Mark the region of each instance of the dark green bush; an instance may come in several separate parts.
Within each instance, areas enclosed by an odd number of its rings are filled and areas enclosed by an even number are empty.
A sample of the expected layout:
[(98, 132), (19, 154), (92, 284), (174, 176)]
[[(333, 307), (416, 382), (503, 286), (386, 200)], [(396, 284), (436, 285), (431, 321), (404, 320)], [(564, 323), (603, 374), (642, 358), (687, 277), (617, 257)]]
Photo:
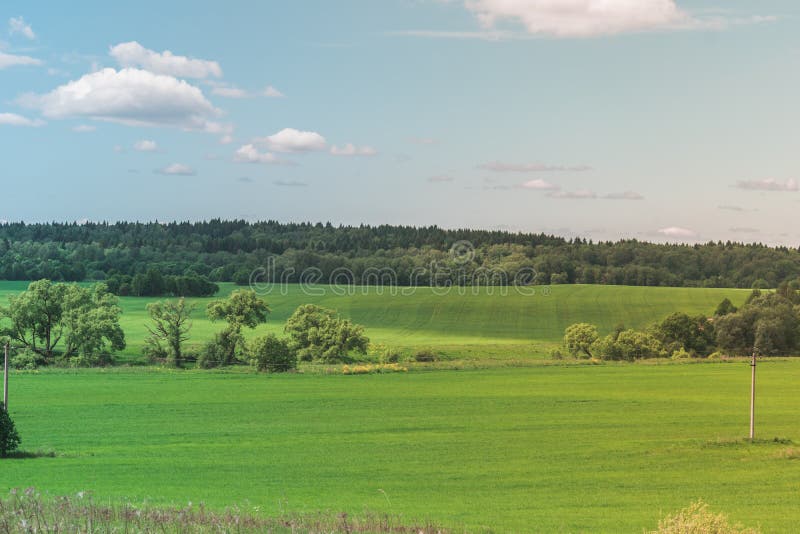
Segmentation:
[(287, 340), (279, 338), (273, 334), (254, 339), (247, 345), (247, 349), (250, 362), (258, 371), (277, 372), (285, 372), (293, 370), (297, 368), (297, 356)]
[(12, 420), (6, 411), (4, 404), (0, 401), (0, 458), (4, 458), (10, 453), (15, 451), (18, 447), (21, 441), (14, 424)]
[(10, 358), (9, 364), (13, 369), (22, 370), (36, 370), (43, 359), (37, 354), (29, 350), (22, 350)]
[(438, 360), (438, 355), (434, 352), (430, 350), (422, 350), (417, 352), (414, 356), (414, 360), (417, 362), (434, 362)]

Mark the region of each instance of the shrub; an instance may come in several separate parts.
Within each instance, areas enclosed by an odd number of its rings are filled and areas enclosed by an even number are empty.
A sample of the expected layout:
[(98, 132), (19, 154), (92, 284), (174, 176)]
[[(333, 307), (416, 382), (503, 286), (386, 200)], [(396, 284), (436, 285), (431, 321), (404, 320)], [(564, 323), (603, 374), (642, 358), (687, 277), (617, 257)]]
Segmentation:
[(586, 323), (576, 323), (566, 328), (564, 336), (564, 345), (574, 356), (582, 355), (588, 358), (594, 357), (591, 351), (593, 345), (599, 338), (598, 330), (594, 325)]
[(297, 357), (295, 353), (291, 348), (287, 340), (279, 338), (272, 333), (266, 336), (253, 339), (247, 346), (248, 355), (251, 363), (258, 371), (277, 372), (285, 372), (293, 370), (297, 368)]
[(222, 333), (217, 333), (212, 339), (207, 342), (200, 353), (197, 358), (197, 367), (207, 369), (218, 367), (226, 364), (230, 352), (228, 338)]
[(691, 354), (684, 349), (682, 348), (672, 352), (671, 359), (676, 360), (687, 359), (691, 358)]
[(293, 347), (297, 352), (299, 358), (304, 361), (310, 361), (315, 360), (324, 363), (333, 363), (349, 360), (349, 355), (354, 352), (366, 355), (369, 342), (362, 326), (353, 323), (349, 320), (338, 317), (336, 311), (311, 304), (300, 305), (286, 322), (285, 331), (289, 336)]
[(699, 501), (690, 505), (686, 508), (672, 515), (669, 515), (659, 522), (658, 529), (650, 534), (759, 534), (757, 529), (747, 529), (737, 524), (731, 524), (724, 514), (716, 514), (709, 510), (708, 505), (701, 501)]
[(434, 352), (430, 350), (422, 350), (417, 352), (414, 356), (414, 360), (417, 362), (434, 362), (438, 360), (438, 355)]
[(21, 440), (15, 428), (13, 421), (8, 414), (3, 403), (0, 401), (0, 458), (6, 457), (10, 453), (15, 451), (18, 447)]
[(244, 344), (244, 337), (238, 332), (227, 328), (215, 334), (213, 338), (206, 343), (197, 357), (197, 363), (198, 367), (207, 369), (211, 368), (240, 363), (244, 360), (241, 350)]
[(557, 348), (550, 350), (550, 358), (554, 360), (562, 360), (564, 357), (563, 353)]
[(147, 359), (149, 363), (164, 363), (169, 358), (169, 354), (166, 348), (162, 346), (156, 338), (152, 337), (147, 337), (145, 341), (145, 345), (143, 349), (143, 354)]
[(638, 359), (646, 358), (665, 357), (667, 354), (661, 342), (648, 332), (643, 332), (632, 330), (626, 330), (619, 333), (615, 339), (610, 335), (600, 340), (594, 344), (593, 348), (606, 359), (632, 361)]
[(717, 360), (721, 359), (725, 356), (722, 352), (718, 351), (711, 353), (707, 358), (707, 359), (712, 360)]
[(11, 358), (9, 362), (10, 366), (14, 369), (21, 370), (35, 370), (41, 361), (41, 357), (32, 351), (26, 350), (22, 350)]

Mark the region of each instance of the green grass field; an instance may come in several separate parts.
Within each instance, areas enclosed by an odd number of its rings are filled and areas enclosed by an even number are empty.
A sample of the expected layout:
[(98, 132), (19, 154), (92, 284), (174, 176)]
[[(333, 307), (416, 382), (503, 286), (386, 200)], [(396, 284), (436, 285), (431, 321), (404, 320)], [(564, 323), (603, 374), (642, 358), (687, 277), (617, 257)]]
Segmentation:
[[(55, 495), (91, 490), (99, 502), (127, 500), (157, 504), (203, 502), (217, 508), (239, 503), (265, 514), (287, 511), (376, 512), (428, 519), (457, 529), (552, 532), (638, 532), (655, 526), (659, 517), (700, 497), (744, 524), (763, 526), (764, 532), (794, 532), (800, 520), (796, 499), (800, 480), (800, 461), (782, 457), (791, 443), (744, 444), (732, 442), (747, 433), (749, 368), (745, 363), (708, 364), (561, 366), (357, 376), (323, 375), (272, 376), (242, 373), (130, 369), (59, 371), (12, 375), (11, 410), (27, 450), (54, 450), (58, 456), (0, 461), (0, 489), (34, 486)], [(800, 361), (766, 361), (759, 369), (758, 432), (762, 437), (800, 439), (798, 428)]]
[[(551, 286), (547, 295), (538, 287), (536, 295), (522, 295), (511, 289), (503, 296), (498, 288), (482, 288), (476, 296), (469, 287), (463, 295), (456, 288), (443, 295), (430, 288), (416, 288), (411, 295), (381, 293), (377, 288), (357, 288), (354, 295), (338, 296), (326, 287), (315, 288), (324, 295), (307, 295), (296, 285), (288, 285), (264, 296), (272, 311), (268, 322), (256, 332), (281, 332), (286, 319), (299, 305), (311, 302), (336, 309), (343, 315), (365, 326), (367, 334), (373, 342), (404, 349), (433, 347), (447, 355), (463, 358), (523, 359), (545, 355), (551, 346), (561, 340), (565, 328), (575, 322), (590, 322), (597, 325), (603, 334), (621, 322), (630, 327), (643, 327), (675, 311), (711, 314), (719, 302), (727, 296), (737, 305), (744, 301), (750, 291), (725, 289), (659, 288), (619, 286), (581, 285)], [(135, 359), (141, 352), (148, 319), (145, 304), (158, 299), (125, 297), (120, 300), (124, 311), (121, 321), (128, 343), (122, 359)], [(222, 327), (205, 319), (205, 306), (211, 299), (193, 299), (197, 304), (190, 344), (200, 345)], [(0, 302), (5, 302), (8, 295), (25, 290), (27, 282), (0, 282)], [(220, 295), (226, 295), (237, 287), (222, 283)]]

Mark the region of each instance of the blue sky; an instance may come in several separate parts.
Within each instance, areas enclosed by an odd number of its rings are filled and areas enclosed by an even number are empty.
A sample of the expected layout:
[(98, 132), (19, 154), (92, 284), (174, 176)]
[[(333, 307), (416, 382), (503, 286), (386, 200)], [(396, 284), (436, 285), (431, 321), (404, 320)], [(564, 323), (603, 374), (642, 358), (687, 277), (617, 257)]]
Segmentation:
[(0, 7), (0, 154), (3, 195), (0, 219), (12, 221), (147, 220), (234, 218), (429, 225), (537, 231), (601, 239), (637, 238), (658, 241), (738, 240), (798, 246), (800, 231), (792, 222), (800, 204), (798, 152), (800, 108), (800, 7), (791, 1), (553, 0), (366, 0), (362, 1), (208, 2), (67, 3), (6, 1)]

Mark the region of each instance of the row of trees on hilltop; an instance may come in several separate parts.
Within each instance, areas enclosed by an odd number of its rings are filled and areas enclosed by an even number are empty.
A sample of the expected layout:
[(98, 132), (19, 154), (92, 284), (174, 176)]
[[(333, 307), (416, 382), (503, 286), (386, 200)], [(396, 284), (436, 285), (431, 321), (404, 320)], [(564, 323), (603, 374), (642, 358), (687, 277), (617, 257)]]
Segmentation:
[[(297, 282), (304, 272), (324, 282), (343, 269), (353, 274), (353, 282), (368, 285), (507, 284), (520, 272), (534, 284), (577, 283), (652, 286), (682, 286), (766, 288), (800, 277), (800, 250), (793, 248), (718, 242), (699, 245), (655, 244), (631, 240), (596, 243), (579, 238), (569, 240), (551, 235), (472, 230), (447, 230), (436, 227), (380, 226), (334, 226), (330, 224), (286, 224), (273, 221), (257, 222), (213, 220), (175, 223), (0, 224), (0, 280), (33, 280), (43, 278), (61, 281), (108, 280), (117, 294), (193, 296), (190, 280), (212, 283), (226, 281), (248, 284), (252, 271), (272, 265), (265, 273), (266, 280)], [(165, 289), (160, 293), (153, 291), (147, 273), (156, 273), (164, 279)], [(471, 246), (469, 256), (452, 257), (452, 246)]]
[(573, 324), (565, 330), (564, 347), (574, 355), (583, 357), (630, 361), (639, 359), (664, 357), (681, 358), (714, 356), (719, 351), (732, 355), (786, 355), (797, 354), (800, 349), (800, 294), (797, 283), (782, 283), (776, 292), (753, 291), (740, 310), (727, 299), (721, 302), (711, 317), (703, 315), (692, 316), (677, 312), (644, 330), (626, 329), (622, 324), (604, 337), (600, 335), (596, 326), (586, 323)]

